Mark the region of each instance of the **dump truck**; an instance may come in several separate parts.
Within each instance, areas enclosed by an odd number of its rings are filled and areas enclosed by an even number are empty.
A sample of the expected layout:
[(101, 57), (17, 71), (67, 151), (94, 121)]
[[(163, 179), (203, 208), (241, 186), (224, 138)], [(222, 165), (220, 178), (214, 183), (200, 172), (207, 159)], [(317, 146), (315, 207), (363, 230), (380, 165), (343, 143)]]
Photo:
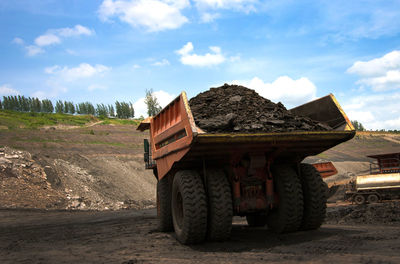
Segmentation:
[(325, 218), (326, 206), (326, 186), (317, 170), (310, 164), (300, 163), (308, 156), (318, 154), (352, 138), (355, 134), (354, 128), (335, 98), (332, 94), (289, 110), (296, 115), (305, 116), (328, 125), (333, 129), (324, 131), (257, 133), (208, 133), (196, 126), (186, 94), (184, 91), (158, 114), (144, 121), (137, 128), (142, 131), (150, 129), (150, 140), (144, 140), (146, 169), (152, 169), (157, 180), (157, 206), (158, 224), (161, 231), (175, 231), (176, 237), (182, 244), (200, 243), (205, 240), (214, 241), (223, 241), (230, 237), (233, 216), (244, 216), (250, 226), (265, 226), (277, 233), (294, 232), (300, 230), (310, 230), (319, 228)]
[(358, 175), (355, 180), (350, 182), (348, 185), (348, 189), (345, 193), (345, 199), (357, 204), (374, 203), (384, 200), (388, 200), (398, 198), (400, 198), (400, 153), (390, 153), (386, 154), (372, 155), (366, 157), (375, 159), (376, 160), (370, 163), (370, 173), (367, 175)]
[(333, 164), (332, 162), (318, 162), (320, 163), (316, 163), (312, 164), (315, 168), (320, 174), (322, 178), (327, 178), (331, 176), (336, 175), (338, 172), (336, 168)]

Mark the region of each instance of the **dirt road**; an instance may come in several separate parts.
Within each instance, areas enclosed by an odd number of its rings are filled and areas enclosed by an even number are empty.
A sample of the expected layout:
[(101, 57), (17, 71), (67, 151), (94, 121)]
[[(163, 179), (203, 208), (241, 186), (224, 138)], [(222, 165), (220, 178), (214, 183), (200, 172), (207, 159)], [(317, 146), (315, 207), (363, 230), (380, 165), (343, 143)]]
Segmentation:
[(94, 212), (96, 211), (54, 211), (10, 210), (0, 210), (0, 263), (209, 263), (292, 263), (296, 262), (311, 263), (400, 263), (400, 226), (336, 225), (324, 225), (320, 230), (283, 235), (276, 235), (264, 228), (249, 228), (242, 218), (235, 218), (231, 240), (223, 243), (208, 243), (192, 246), (183, 246), (176, 241), (172, 233), (160, 233), (155, 229), (156, 223), (155, 210), (145, 210), (137, 211), (131, 210)]

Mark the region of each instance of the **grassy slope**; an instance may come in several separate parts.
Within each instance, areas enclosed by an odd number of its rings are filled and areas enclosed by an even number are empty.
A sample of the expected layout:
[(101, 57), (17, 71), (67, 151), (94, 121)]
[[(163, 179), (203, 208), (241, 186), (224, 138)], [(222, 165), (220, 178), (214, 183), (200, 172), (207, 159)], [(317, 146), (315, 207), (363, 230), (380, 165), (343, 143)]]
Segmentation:
[(365, 156), (369, 155), (400, 152), (400, 134), (392, 132), (373, 132), (367, 131), (365, 132), (357, 132), (356, 136), (352, 139), (328, 150), (314, 157), (308, 158), (309, 162), (314, 162), (321, 159), (332, 161), (371, 161), (371, 159)]
[(10, 129), (25, 128), (38, 128), (44, 126), (68, 125), (79, 126), (83, 126), (86, 124), (95, 122), (100, 121), (104, 124), (112, 124), (133, 125), (137, 125), (140, 121), (136, 120), (132, 120), (114, 119), (104, 118), (100, 119), (96, 117), (89, 115), (72, 115), (68, 114), (48, 113), (25, 113), (13, 111), (5, 110), (0, 110), (0, 127), (4, 129), (6, 128)]

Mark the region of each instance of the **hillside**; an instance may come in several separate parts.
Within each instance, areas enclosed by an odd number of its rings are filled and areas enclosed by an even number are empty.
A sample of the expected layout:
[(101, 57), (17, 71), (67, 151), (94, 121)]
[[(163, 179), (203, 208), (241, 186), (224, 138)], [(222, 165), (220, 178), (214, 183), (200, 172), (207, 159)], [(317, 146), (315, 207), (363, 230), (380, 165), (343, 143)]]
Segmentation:
[[(155, 179), (151, 171), (144, 170), (143, 157), (143, 139), (149, 135), (136, 130), (137, 120), (100, 119), (90, 116), (78, 116), (51, 114), (35, 114), (0, 111), (0, 178), (1, 182), (0, 201), (1, 207), (45, 208), (62, 209), (94, 209), (99, 210), (129, 208), (144, 208), (155, 205)], [(354, 175), (368, 171), (370, 159), (366, 155), (400, 151), (400, 134), (369, 132), (360, 132), (353, 139), (316, 156), (307, 158), (305, 162), (333, 161), (339, 172), (335, 179), (347, 179)]]
[[(59, 119), (57, 114), (33, 115), (13, 112), (9, 113), (2, 111), (0, 121), (0, 158), (2, 190), (0, 195), (2, 207), (50, 208), (63, 209), (67, 208), (78, 209), (96, 209), (143, 208), (153, 205), (155, 196), (154, 189), (155, 179), (151, 171), (145, 171), (143, 165), (142, 142), (147, 134), (136, 131), (136, 124), (140, 121), (130, 120), (107, 119), (102, 120), (89, 116), (78, 116), (64, 115)], [(38, 196), (37, 192), (50, 192), (44, 196)], [(36, 196), (43, 199), (39, 201), (31, 198)], [(43, 125), (36, 125), (44, 118)]]

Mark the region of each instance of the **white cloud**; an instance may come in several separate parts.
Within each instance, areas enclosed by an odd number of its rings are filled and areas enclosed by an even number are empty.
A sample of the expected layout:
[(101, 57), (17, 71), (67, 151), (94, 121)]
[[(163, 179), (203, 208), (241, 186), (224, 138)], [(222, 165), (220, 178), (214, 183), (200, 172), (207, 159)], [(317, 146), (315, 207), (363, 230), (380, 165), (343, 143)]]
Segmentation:
[(382, 57), (374, 59), (367, 61), (358, 61), (353, 64), (347, 71), (348, 73), (360, 75), (361, 79), (356, 84), (365, 85), (371, 87), (375, 91), (385, 91), (392, 90), (400, 88), (400, 51), (396, 50), (387, 54)]
[(135, 69), (133, 70), (141, 68), (141, 66), (137, 64), (134, 64), (132, 67), (132, 69)]
[(214, 9), (231, 9), (240, 10), (246, 12), (250, 12), (255, 10), (255, 5), (260, 1), (256, 0), (194, 0), (194, 1), (199, 9), (205, 9), (209, 8)]
[(358, 121), (362, 123), (365, 128), (374, 130), (379, 129), (400, 129), (398, 121), (400, 114), (400, 106), (399, 108), (400, 95), (399, 91), (392, 93), (365, 95), (356, 96), (348, 100), (342, 104), (343, 108), (349, 119)]
[(180, 50), (176, 51), (179, 54), (183, 56), (183, 55), (187, 55), (188, 53), (192, 52), (194, 48), (192, 43), (190, 42), (189, 42), (183, 46)]
[(358, 61), (353, 64), (347, 71), (349, 73), (365, 76), (379, 76), (385, 74), (387, 71), (400, 68), (400, 51), (396, 50), (387, 54), (380, 58), (373, 59), (368, 61)]
[(162, 59), (164, 60), (158, 61), (152, 64), (154, 66), (166, 66), (170, 65), (170, 62), (166, 59)]
[(82, 63), (75, 67), (72, 67), (55, 65), (44, 69), (44, 72), (50, 76), (45, 83), (48, 89), (39, 90), (34, 93), (34, 96), (41, 98), (53, 98), (58, 97), (62, 93), (66, 93), (70, 89), (75, 89), (79, 88), (80, 90), (85, 89), (89, 91), (102, 90), (106, 90), (109, 88), (99, 81), (106, 76), (103, 76), (112, 69), (111, 68), (101, 64), (92, 65), (87, 63)]
[(34, 42), (35, 42), (36, 45), (41, 47), (50, 45), (57, 44), (61, 43), (61, 39), (57, 36), (53, 34), (49, 33), (40, 36), (36, 38)]
[(94, 34), (94, 31), (88, 28), (78, 24), (79, 25), (76, 25), (72, 28), (62, 28), (53, 30), (54, 32), (60, 36), (65, 37), (74, 37), (82, 35), (90, 36)]
[(181, 56), (180, 60), (182, 64), (193, 66), (198, 66), (200, 67), (217, 65), (222, 63), (226, 61), (226, 58), (221, 54), (221, 50), (220, 47), (212, 46), (208, 48), (213, 52), (211, 53), (207, 53), (203, 55), (200, 55), (192, 53), (194, 49), (193, 44), (190, 42), (186, 43), (181, 49), (176, 51), (177, 54), (181, 55)]
[(37, 46), (33, 45), (28, 45), (30, 46), (26, 46), (25, 48), (27, 52), (27, 55), (30, 56), (34, 56), (41, 53), (44, 53), (44, 50), (41, 48)]
[(44, 51), (41, 47), (34, 45), (25, 45), (25, 41), (22, 39), (17, 37), (15, 38), (14, 38), (12, 42), (23, 47), (25, 49), (28, 56), (34, 56), (41, 53), (44, 53)]
[[(162, 90), (158, 90), (160, 91), (153, 92), (153, 94), (157, 99), (161, 107), (164, 107), (168, 104), (174, 99), (175, 99), (176, 95), (170, 94), (169, 93)], [(133, 105), (135, 112), (135, 117), (140, 117), (142, 114), (143, 118), (148, 116), (147, 111), (147, 107), (145, 103), (145, 97), (143, 97), (136, 101)]]
[(60, 78), (62, 78), (63, 81), (70, 82), (83, 78), (87, 78), (95, 76), (100, 75), (111, 70), (111, 68), (100, 64), (97, 64), (93, 66), (87, 63), (81, 63), (80, 65), (76, 67), (70, 68), (66, 66), (62, 67), (58, 65), (57, 65), (50, 67), (45, 68), (45, 73), (53, 75), (55, 75)]
[(6, 96), (15, 95), (19, 95), (19, 92), (11, 87), (11, 85), (7, 84), (5, 84), (0, 86), (0, 96)]
[(201, 14), (201, 22), (205, 23), (209, 23), (214, 21), (215, 20), (220, 17), (220, 14), (218, 13), (213, 13), (205, 12)]
[(370, 123), (371, 122), (375, 120), (375, 118), (371, 111), (355, 111), (354, 110), (346, 112), (346, 115), (352, 120), (356, 120), (364, 124)]
[(16, 37), (13, 39), (13, 43), (20, 45), (24, 45), (24, 40), (20, 38)]
[(150, 31), (160, 31), (179, 28), (184, 24), (188, 22), (188, 20), (181, 12), (181, 10), (191, 5), (188, 0), (171, 1), (173, 0), (104, 0), (99, 8), (98, 12), (100, 17), (103, 21), (107, 21), (112, 17), (117, 16), (122, 21), (134, 27), (143, 27)]
[(63, 84), (59, 78), (51, 78), (47, 80), (46, 79), (45, 85), (51, 89), (38, 90), (32, 93), (33, 98), (34, 97), (38, 97), (39, 99), (54, 98), (58, 97), (61, 93), (66, 93), (69, 89)]
[[(78, 24), (71, 28), (66, 27), (66, 28), (53, 29), (49, 29), (46, 33), (35, 38), (34, 43), (36, 45), (25, 45), (25, 42), (20, 38), (14, 38), (13, 42), (17, 44), (25, 47), (28, 56), (33, 56), (45, 52), (44, 47), (52, 45), (61, 44), (64, 38), (72, 37), (76, 37), (81, 35), (85, 35), (89, 36), (94, 34), (94, 31), (88, 28)], [(70, 50), (66, 51), (71, 54)]]
[(253, 79), (245, 81), (235, 80), (231, 82), (231, 83), (245, 86), (249, 88), (253, 89), (262, 96), (275, 102), (282, 101), (287, 108), (291, 108), (307, 102), (312, 100), (316, 98), (316, 93), (317, 89), (315, 85), (307, 78), (303, 77), (296, 80), (292, 79), (287, 76), (281, 76), (271, 83), (267, 83), (255, 76)]

